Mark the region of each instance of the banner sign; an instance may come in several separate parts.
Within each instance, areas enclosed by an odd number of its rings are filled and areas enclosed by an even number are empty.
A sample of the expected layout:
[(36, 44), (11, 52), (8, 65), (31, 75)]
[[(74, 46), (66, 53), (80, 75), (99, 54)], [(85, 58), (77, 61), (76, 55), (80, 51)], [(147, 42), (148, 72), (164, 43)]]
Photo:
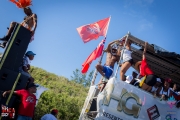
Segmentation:
[(116, 78), (111, 78), (108, 82), (103, 92), (98, 95), (97, 102), (97, 107), (98, 115), (97, 115), (95, 120), (180, 120), (180, 109), (176, 108), (174, 98), (172, 97), (167, 101), (161, 100), (157, 97), (155, 97), (151, 94), (145, 91), (134, 86), (119, 80), (116, 80)]

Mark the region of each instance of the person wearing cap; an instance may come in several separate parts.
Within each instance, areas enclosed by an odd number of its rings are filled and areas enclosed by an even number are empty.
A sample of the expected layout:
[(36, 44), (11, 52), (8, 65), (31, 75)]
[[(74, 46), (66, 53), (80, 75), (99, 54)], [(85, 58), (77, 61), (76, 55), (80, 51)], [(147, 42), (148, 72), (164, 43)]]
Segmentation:
[(50, 114), (46, 114), (40, 118), (42, 119), (40, 120), (57, 120), (58, 110), (57, 109), (53, 109)]
[(31, 51), (27, 51), (29, 52), (26, 52), (25, 56), (23, 58), (22, 66), (20, 66), (19, 71), (23, 74), (29, 77), (29, 82), (34, 82), (34, 78), (32, 78), (28, 71), (29, 69), (30, 71), (30, 65), (31, 61), (35, 58), (34, 57), (36, 54)]
[(104, 51), (107, 52), (106, 62), (105, 65), (97, 64), (96, 67), (97, 71), (102, 75), (102, 78), (99, 83), (99, 86), (98, 86), (101, 92), (103, 90), (108, 80), (112, 75), (113, 74), (114, 66), (116, 62), (119, 62), (120, 56), (119, 43), (118, 39), (117, 41), (112, 41), (114, 42), (109, 43), (107, 49)]
[(163, 86), (158, 88), (157, 93), (158, 96), (162, 98), (160, 99), (166, 100), (170, 97), (172, 96), (172, 92), (170, 88), (170, 86), (172, 82), (173, 81), (169, 78), (167, 78), (166, 80), (165, 78), (164, 85)]
[(152, 85), (153, 87), (156, 83), (156, 77), (153, 72), (149, 67), (146, 60), (146, 51), (148, 43), (146, 41), (145, 44), (144, 50), (142, 56), (142, 61), (137, 62), (135, 65), (135, 69), (139, 71), (140, 73), (139, 78), (145, 77), (145, 79), (140, 82), (144, 81), (144, 84), (143, 82), (141, 88), (146, 91), (150, 91), (152, 89)]
[[(19, 106), (18, 112), (18, 116), (17, 120), (32, 120), (32, 119), (34, 115), (35, 108), (36, 102), (36, 95), (35, 97), (34, 92), (35, 94), (37, 89), (35, 88), (39, 86), (33, 83), (30, 83), (27, 88), (27, 90), (25, 89), (14, 91), (13, 93), (19, 96), (21, 101), (21, 102)], [(6, 95), (11, 93), (11, 89), (10, 91), (6, 91), (3, 93), (3, 97), (6, 97)]]
[(154, 95), (156, 96), (157, 93), (156, 92), (161, 85), (162, 83), (160, 78), (157, 78), (156, 81), (156, 83), (152, 88), (150, 92)]
[[(32, 38), (31, 39), (29, 42), (33, 40), (35, 38), (33, 37), (36, 30), (37, 24), (37, 15), (33, 13), (32, 12), (31, 8), (29, 7), (32, 3), (32, 1), (30, 0), (22, 0), (18, 1), (14, 0), (10, 0), (10, 2), (13, 2), (18, 8), (22, 8), (23, 9), (25, 14), (27, 15), (24, 19), (24, 20), (21, 24), (21, 25), (29, 30), (30, 30)], [(2, 38), (0, 38), (0, 40), (5, 41), (1, 44), (0, 45), (3, 48), (5, 48), (8, 41), (11, 36), (12, 33), (14, 29), (16, 24), (20, 24), (16, 22), (12, 22), (10, 25), (10, 28), (8, 28), (8, 31), (6, 35)]]
[(126, 81), (125, 82), (129, 84), (132, 84), (133, 76), (130, 75), (126, 77)]

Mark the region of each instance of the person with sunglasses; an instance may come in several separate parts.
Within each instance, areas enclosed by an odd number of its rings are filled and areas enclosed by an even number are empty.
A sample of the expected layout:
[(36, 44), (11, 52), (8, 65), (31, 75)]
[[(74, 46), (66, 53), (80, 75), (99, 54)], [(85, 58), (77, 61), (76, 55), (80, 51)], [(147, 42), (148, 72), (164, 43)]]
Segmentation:
[(118, 39), (117, 41), (112, 41), (114, 42), (109, 43), (107, 49), (104, 51), (107, 52), (106, 63), (104, 65), (98, 64), (96, 66), (97, 71), (102, 75), (102, 79), (100, 80), (98, 88), (99, 88), (101, 92), (104, 88), (107, 82), (112, 75), (114, 70), (114, 66), (116, 62), (119, 62), (120, 56), (119, 43)]

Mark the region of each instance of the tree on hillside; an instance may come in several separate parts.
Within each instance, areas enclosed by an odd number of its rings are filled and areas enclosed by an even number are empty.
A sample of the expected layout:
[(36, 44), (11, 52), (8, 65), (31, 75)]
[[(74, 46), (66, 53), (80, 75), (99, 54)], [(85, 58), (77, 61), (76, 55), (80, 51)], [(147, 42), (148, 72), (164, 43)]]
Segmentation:
[(93, 71), (91, 71), (88, 75), (86, 74), (82, 74), (80, 70), (79, 69), (75, 69), (77, 70), (73, 71), (73, 76), (71, 76), (71, 81), (73, 81), (80, 84), (84, 85), (86, 87), (90, 86), (92, 78), (93, 78)]
[(54, 108), (58, 109), (59, 112), (58, 113), (57, 119), (60, 120), (78, 120), (80, 114), (85, 100), (88, 92), (88, 88), (85, 87), (81, 84), (80, 84), (73, 82), (66, 78), (62, 76), (58, 76), (52, 73), (50, 73), (40, 68), (34, 67), (32, 65), (30, 72), (33, 77), (34, 77), (35, 81), (35, 83), (39, 84), (49, 89), (43, 93), (38, 101), (35, 112), (35, 116), (34, 120), (40, 120), (40, 119), (43, 115), (48, 113)]

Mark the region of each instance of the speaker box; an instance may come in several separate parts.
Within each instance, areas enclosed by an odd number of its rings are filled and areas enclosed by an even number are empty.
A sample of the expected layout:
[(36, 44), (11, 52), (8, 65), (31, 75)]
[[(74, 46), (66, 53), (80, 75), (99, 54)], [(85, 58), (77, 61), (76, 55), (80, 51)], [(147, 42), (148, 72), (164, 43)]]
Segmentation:
[[(1, 105), (0, 110), (0, 115), (2, 112), (2, 106), (4, 106), (8, 107), (9, 108), (14, 108), (15, 112), (15, 116), (14, 117), (16, 118), (12, 120), (15, 120), (17, 119), (18, 106), (19, 108), (20, 102), (20, 98), (18, 96), (14, 95), (12, 95), (12, 96), (7, 106), (6, 106), (6, 101), (7, 101), (8, 97), (9, 96), (4, 97), (3, 98), (1, 94), (1, 100), (0, 101)], [(13, 119), (11, 119), (8, 117), (2, 117), (1, 120), (11, 120)]]
[(28, 79), (29, 77), (25, 75), (21, 74), (20, 79), (19, 77), (18, 82), (16, 86), (15, 90), (25, 89), (28, 82)]
[(22, 63), (23, 57), (26, 51), (31, 38), (31, 33), (30, 31), (19, 24), (16, 24), (13, 32), (8, 42), (4, 52), (1, 59), (0, 66), (0, 70), (2, 67), (15, 71), (19, 72), (17, 71), (19, 71), (19, 67), (20, 67)]
[(4, 68), (3, 67), (0, 71), (0, 90), (4, 91), (11, 90), (18, 75), (18, 72), (17, 72)]

